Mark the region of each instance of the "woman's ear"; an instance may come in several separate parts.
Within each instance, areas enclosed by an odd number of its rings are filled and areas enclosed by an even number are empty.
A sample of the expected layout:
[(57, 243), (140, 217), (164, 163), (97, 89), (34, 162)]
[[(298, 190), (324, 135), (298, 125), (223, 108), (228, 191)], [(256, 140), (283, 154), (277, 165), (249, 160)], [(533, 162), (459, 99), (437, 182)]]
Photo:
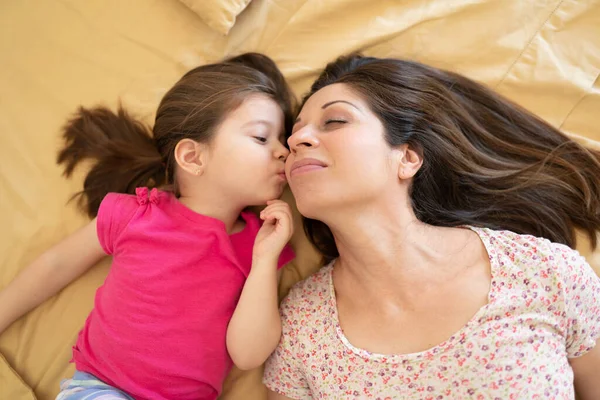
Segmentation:
[(177, 165), (184, 171), (193, 175), (201, 175), (204, 171), (206, 164), (206, 158), (207, 146), (190, 139), (183, 139), (178, 142), (175, 148), (174, 154)]
[(423, 162), (422, 156), (410, 146), (407, 144), (403, 144), (398, 148), (399, 152), (398, 173), (398, 177), (403, 180), (409, 179), (413, 178), (422, 166)]

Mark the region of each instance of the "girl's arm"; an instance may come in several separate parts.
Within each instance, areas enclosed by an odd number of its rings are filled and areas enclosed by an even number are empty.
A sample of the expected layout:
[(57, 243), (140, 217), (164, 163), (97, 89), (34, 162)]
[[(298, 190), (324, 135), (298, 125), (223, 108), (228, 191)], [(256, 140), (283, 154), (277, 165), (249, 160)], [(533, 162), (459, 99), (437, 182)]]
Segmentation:
[(263, 364), (278, 344), (281, 333), (281, 323), (278, 310), (277, 279), (277, 259), (273, 261), (262, 261), (258, 260), (253, 263), (251, 271), (246, 282), (236, 309), (228, 327), (227, 336), (227, 347), (230, 355), (235, 365), (242, 370), (253, 369)]
[(291, 210), (285, 202), (277, 200), (269, 203), (260, 215), (265, 221), (255, 240), (252, 269), (245, 284), (238, 304), (228, 327), (227, 336), (227, 348), (234, 363), (238, 368), (245, 370), (255, 368), (263, 364), (277, 346), (281, 335), (281, 323), (278, 307), (278, 280), (280, 276), (277, 270), (277, 265), (280, 253), (289, 240), (293, 231)]
[(55, 294), (98, 262), (105, 254), (99, 242), (96, 231), (96, 218), (93, 221), (68, 237), (40, 256), (20, 273), (7, 287), (0, 291), (0, 334), (16, 320)]

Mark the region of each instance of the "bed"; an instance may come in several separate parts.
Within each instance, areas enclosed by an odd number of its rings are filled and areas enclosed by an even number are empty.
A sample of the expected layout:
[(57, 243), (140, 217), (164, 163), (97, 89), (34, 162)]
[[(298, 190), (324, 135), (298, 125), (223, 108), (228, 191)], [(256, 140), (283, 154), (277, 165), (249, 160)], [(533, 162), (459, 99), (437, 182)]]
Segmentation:
[[(68, 199), (81, 187), (82, 171), (69, 181), (63, 178), (55, 162), (61, 124), (78, 105), (106, 104), (114, 108), (119, 100), (136, 115), (150, 123), (160, 98), (179, 76), (194, 66), (246, 51), (265, 52), (279, 64), (298, 96), (305, 92), (322, 67), (339, 54), (357, 50), (369, 55), (405, 57), (455, 71), (489, 85), (582, 142), (600, 148), (598, 117), (600, 110), (600, 1), (552, 0), (415, 0), (393, 1), (353, 0), (224, 0), (213, 5), (233, 7), (233, 18), (210, 14), (193, 0), (85, 0), (6, 0), (0, 3), (0, 188), (0, 288), (8, 284), (19, 271), (43, 251), (85, 223), (86, 219)], [(0, 399), (54, 399), (60, 380), (72, 375), (71, 347), (92, 305), (95, 289), (102, 284), (110, 263), (107, 259), (0, 335)], [(319, 258), (298, 228), (292, 240), (298, 258), (285, 269), (280, 289), (282, 297), (292, 284), (319, 268)], [(265, 399), (266, 393), (260, 382), (262, 371), (258, 369), (250, 372), (232, 371), (224, 387), (223, 399)], [(585, 240), (579, 240), (578, 249), (600, 273), (600, 249), (593, 253)], [(284, 198), (293, 203), (290, 193)]]

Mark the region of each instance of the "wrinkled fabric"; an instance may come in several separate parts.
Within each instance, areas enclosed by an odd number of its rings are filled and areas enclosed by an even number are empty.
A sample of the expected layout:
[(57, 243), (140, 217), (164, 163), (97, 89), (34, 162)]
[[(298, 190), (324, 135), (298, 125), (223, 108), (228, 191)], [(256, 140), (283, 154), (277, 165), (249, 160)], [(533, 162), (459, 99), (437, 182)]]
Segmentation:
[[(398, 1), (344, 0), (252, 0), (226, 37), (213, 30), (179, 0), (147, 1), (24, 0), (1, 3), (0, 17), (0, 222), (3, 226), (0, 243), (0, 286), (4, 286), (34, 258), (85, 223), (86, 219), (68, 199), (81, 188), (83, 174), (80, 170), (72, 180), (65, 180), (54, 162), (60, 141), (60, 127), (77, 106), (103, 104), (115, 107), (118, 101), (143, 120), (152, 124), (153, 114), (163, 95), (187, 69), (247, 50), (267, 53), (279, 64), (298, 95), (306, 91), (324, 64), (343, 52), (358, 51), (381, 57), (404, 57), (460, 72), (497, 90), (582, 141), (600, 140), (597, 117), (600, 106), (600, 1), (550, 0), (527, 1), (515, 0)], [(69, 366), (70, 350), (92, 306), (94, 293), (107, 275), (109, 261), (105, 260), (63, 291), (19, 321), (0, 337), (0, 351), (9, 367), (43, 400), (55, 398), (60, 380), (73, 375), (73, 366)], [(292, 241), (298, 258), (283, 272), (281, 295), (298, 279), (307, 276), (319, 266), (319, 259), (298, 227)], [(244, 373), (234, 370), (225, 385), (223, 399), (265, 399), (260, 370)], [(600, 271), (600, 251), (592, 253), (583, 239), (577, 247), (596, 271)], [(0, 381), (0, 397), (16, 383), (11, 379), (7, 385)]]

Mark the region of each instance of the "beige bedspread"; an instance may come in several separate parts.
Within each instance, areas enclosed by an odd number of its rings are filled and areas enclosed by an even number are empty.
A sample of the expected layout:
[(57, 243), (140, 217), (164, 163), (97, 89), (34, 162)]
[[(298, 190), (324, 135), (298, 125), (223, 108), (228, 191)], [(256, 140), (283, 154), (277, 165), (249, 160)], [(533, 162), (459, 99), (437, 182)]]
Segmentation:
[[(7, 284), (20, 270), (44, 250), (86, 222), (66, 200), (81, 186), (81, 175), (67, 182), (54, 164), (61, 123), (80, 104), (91, 105), (99, 102), (114, 106), (118, 99), (149, 122), (160, 98), (183, 72), (201, 63), (218, 60), (225, 55), (253, 50), (267, 53), (277, 61), (299, 95), (303, 93), (325, 63), (341, 53), (359, 50), (371, 55), (407, 57), (463, 73), (494, 88), (581, 140), (600, 140), (600, 2), (596, 0), (414, 0), (392, 1), (360, 0), (253, 0), (226, 37), (212, 30), (179, 0), (2, 0), (0, 8), (0, 288)], [(72, 344), (92, 304), (93, 295), (108, 271), (108, 262), (104, 262), (12, 326), (0, 340), (0, 399), (54, 399), (59, 381), (73, 373), (69, 362)], [(318, 267), (318, 259), (299, 230), (292, 240), (299, 256), (283, 276), (282, 291)], [(243, 374), (234, 371), (225, 388), (224, 399), (264, 399), (259, 370)], [(600, 271), (600, 250), (592, 254), (583, 242), (579, 247), (596, 269)]]

